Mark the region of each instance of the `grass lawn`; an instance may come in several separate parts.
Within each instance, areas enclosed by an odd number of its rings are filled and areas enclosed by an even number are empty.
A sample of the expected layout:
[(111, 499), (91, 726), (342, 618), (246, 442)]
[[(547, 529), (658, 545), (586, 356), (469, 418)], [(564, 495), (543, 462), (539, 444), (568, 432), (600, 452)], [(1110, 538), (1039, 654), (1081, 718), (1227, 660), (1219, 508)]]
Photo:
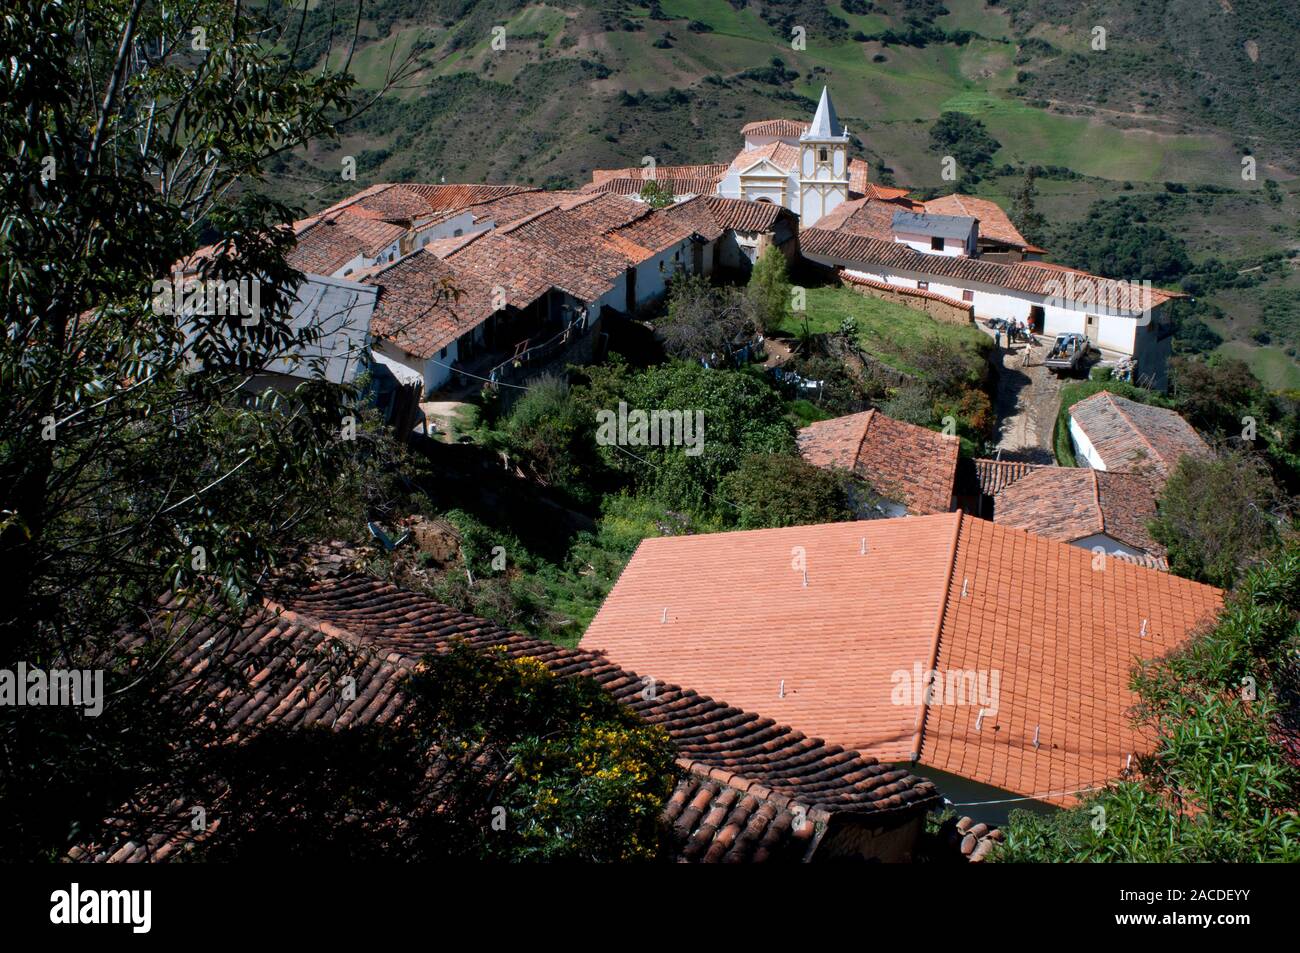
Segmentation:
[[(929, 340), (938, 339), (955, 346), (968, 354), (972, 361), (981, 361), (990, 344), (989, 337), (972, 325), (963, 326), (940, 323), (922, 312), (884, 300), (865, 296), (846, 288), (828, 285), (807, 289), (807, 317), (810, 330), (815, 333), (832, 333), (838, 331), (845, 318), (852, 317), (858, 325), (860, 345), (864, 351), (898, 370), (915, 374), (918, 370), (909, 363), (910, 357)], [(801, 332), (802, 317), (790, 314), (779, 329), (795, 335)]]

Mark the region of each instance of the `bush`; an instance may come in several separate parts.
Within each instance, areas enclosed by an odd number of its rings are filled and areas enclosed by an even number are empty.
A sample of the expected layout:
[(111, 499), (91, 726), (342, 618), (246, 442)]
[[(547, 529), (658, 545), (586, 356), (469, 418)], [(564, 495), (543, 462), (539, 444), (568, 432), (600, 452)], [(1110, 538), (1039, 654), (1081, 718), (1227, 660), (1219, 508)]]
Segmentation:
[(847, 474), (838, 474), (813, 466), (797, 456), (751, 455), (744, 459), (741, 466), (724, 478), (722, 491), (727, 500), (736, 506), (734, 517), (739, 528), (747, 529), (807, 525), (839, 521), (851, 518), (845, 482), (853, 478)]
[(1149, 527), (1153, 537), (1167, 549), (1171, 570), (1182, 576), (1229, 589), (1241, 575), (1276, 547), (1290, 526), (1289, 504), (1272, 480), (1268, 468), (1258, 456), (1240, 451), (1227, 451), (1217, 457), (1184, 456), (1169, 478), (1158, 499), (1158, 516)]

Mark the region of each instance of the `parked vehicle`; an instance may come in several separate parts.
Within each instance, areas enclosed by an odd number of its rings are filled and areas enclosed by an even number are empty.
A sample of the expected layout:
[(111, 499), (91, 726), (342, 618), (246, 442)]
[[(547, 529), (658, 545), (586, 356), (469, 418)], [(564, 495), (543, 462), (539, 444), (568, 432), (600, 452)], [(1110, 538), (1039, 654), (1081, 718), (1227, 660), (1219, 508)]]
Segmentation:
[(1090, 346), (1088, 338), (1077, 331), (1058, 334), (1044, 361), (1044, 366), (1058, 372), (1076, 372), (1081, 368)]

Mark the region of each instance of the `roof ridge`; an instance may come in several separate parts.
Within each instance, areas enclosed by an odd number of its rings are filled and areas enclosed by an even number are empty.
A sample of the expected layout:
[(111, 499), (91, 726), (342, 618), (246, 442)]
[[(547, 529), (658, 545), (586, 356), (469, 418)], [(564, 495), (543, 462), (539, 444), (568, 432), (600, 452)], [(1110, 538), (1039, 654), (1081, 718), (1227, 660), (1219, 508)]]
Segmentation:
[(1100, 392), (1106, 394), (1112, 406), (1118, 414), (1126, 420), (1139, 438), (1150, 450), (1154, 459), (1164, 465), (1164, 459), (1132, 418), (1116, 401), (1117, 396), (1107, 389)]
[(1102, 534), (1107, 532), (1105, 517), (1105, 513), (1100, 500), (1099, 471), (1090, 467), (1094, 501), (1096, 506), (1097, 518), (1099, 525), (1099, 530)]
[(929, 708), (930, 682), (929, 673), (934, 671), (937, 665), (944, 620), (954, 580), (956, 557), (962, 524), (965, 517), (962, 510), (958, 508), (955, 513), (953, 536), (948, 556), (948, 569), (941, 602), (936, 615), (936, 621), (929, 666), (924, 676), (928, 683), (922, 692), (921, 709), (918, 714), (912, 754), (912, 763), (919, 763), (922, 751), (925, 726)]

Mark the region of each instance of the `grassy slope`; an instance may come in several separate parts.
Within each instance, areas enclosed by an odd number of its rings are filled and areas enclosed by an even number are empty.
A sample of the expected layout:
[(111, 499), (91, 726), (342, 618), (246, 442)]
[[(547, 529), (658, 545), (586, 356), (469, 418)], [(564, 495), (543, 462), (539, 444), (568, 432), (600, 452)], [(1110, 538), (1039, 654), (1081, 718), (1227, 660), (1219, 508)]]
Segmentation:
[[(807, 289), (807, 320), (812, 333), (830, 333), (838, 331), (844, 319), (851, 317), (856, 321), (863, 349), (891, 366), (915, 374), (917, 369), (908, 363), (909, 356), (919, 350), (927, 340), (937, 338), (961, 348), (977, 361), (980, 348), (987, 346), (987, 336), (972, 326), (961, 326), (938, 323), (919, 311), (892, 302), (865, 296), (843, 287), (824, 286)], [(791, 334), (799, 334), (803, 317), (791, 314), (780, 326), (781, 331)]]
[[(945, 109), (978, 115), (1003, 145), (995, 161), (1065, 165), (1089, 177), (1067, 182), (1040, 180), (1041, 209), (1055, 223), (1080, 218), (1094, 200), (1118, 195), (1127, 181), (1135, 192), (1162, 191), (1164, 180), (1219, 184), (1237, 192), (1208, 198), (1161, 223), (1183, 235), (1196, 258), (1237, 258), (1300, 245), (1300, 181), (1270, 163), (1265, 140), (1226, 128), (1205, 129), (1189, 124), (1189, 87), (1172, 62), (1163, 34), (1170, 4), (1206, 5), (1204, 0), (1147, 0), (1149, 24), (1135, 19), (1129, 5), (1088, 3), (1088, 17), (1055, 0), (1006, 0), (997, 8), (978, 0), (947, 0), (937, 26), (977, 32), (970, 44), (885, 47), (809, 33), (807, 50), (797, 52), (760, 15), (759, 3), (737, 8), (726, 0), (661, 0), (668, 21), (651, 20), (645, 7), (604, 3), (601, 10), (569, 0), (541, 4), (487, 0), (462, 18), (452, 9), (389, 23), (365, 20), (353, 69), (363, 86), (378, 87), (391, 60), (422, 41), (421, 70), (398, 93), (402, 102), (383, 103), (344, 136), (341, 150), (318, 150), (281, 168), (285, 184), (313, 208), (353, 189), (336, 178), (340, 155), (387, 149), (358, 171), (358, 184), (395, 179), (516, 181), (554, 186), (582, 184), (595, 167), (636, 164), (648, 153), (661, 163), (725, 161), (738, 149), (738, 126), (756, 117), (805, 115), (824, 82), (832, 87), (840, 113), (877, 171), (913, 187), (940, 186), (938, 157), (928, 151), (928, 125)], [(1214, 328), (1227, 339), (1224, 351), (1245, 356), (1273, 386), (1295, 385), (1300, 369), (1280, 347), (1258, 347), (1254, 340), (1271, 290), (1295, 290), (1287, 281), (1211, 297), (1230, 317)], [(1087, 54), (1091, 22), (1109, 23), (1111, 60), (1091, 59), (1076, 91), (1061, 74), (1064, 53)], [(882, 0), (871, 15), (848, 15), (834, 2), (828, 7), (854, 30), (870, 33), (901, 25), (900, 0)], [(766, 64), (776, 55), (800, 76), (786, 87), (737, 78), (739, 73)], [(1201, 53), (1200, 66), (1247, 81), (1236, 51)], [(1239, 143), (1246, 138), (1261, 155), (1261, 182), (1243, 183), (1239, 175)], [(1028, 35), (1048, 40), (1061, 54), (1015, 63), (1018, 38)], [(1166, 79), (1159, 90), (1139, 89), (1127, 80), (1133, 55)], [(979, 192), (1006, 206), (1018, 178), (982, 182)], [(1279, 207), (1261, 201), (1262, 178), (1283, 178), (1286, 201)], [(507, 49), (489, 48), (494, 23), (507, 26)], [(1203, 29), (1190, 19), (1180, 28), (1200, 50)], [(650, 99), (631, 106), (619, 99), (623, 90), (650, 93)], [(665, 32), (672, 34), (671, 49), (652, 45)], [(689, 90), (687, 103), (670, 103), (675, 90)], [(690, 20), (709, 25), (711, 32), (690, 31)], [(1230, 18), (1213, 29), (1243, 28)], [(391, 0), (366, 0), (381, 11)]]

